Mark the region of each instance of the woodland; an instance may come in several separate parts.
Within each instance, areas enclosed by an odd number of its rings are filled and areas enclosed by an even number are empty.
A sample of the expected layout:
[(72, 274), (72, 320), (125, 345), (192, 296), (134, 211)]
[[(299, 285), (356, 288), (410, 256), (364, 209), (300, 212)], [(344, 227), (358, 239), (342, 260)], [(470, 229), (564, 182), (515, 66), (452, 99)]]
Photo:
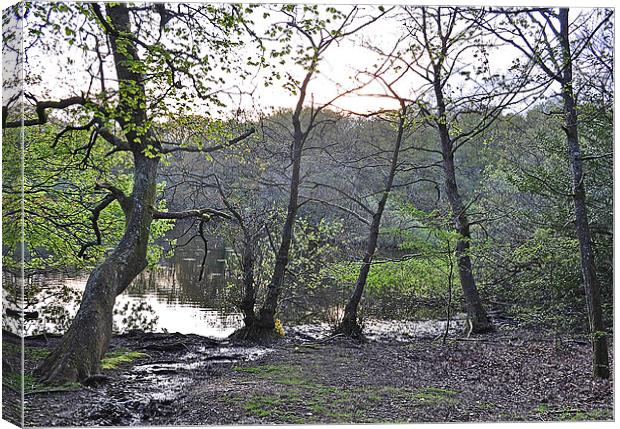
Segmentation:
[[(613, 420), (613, 205), (614, 17), (612, 9), (500, 8), (279, 4), (22, 2), (3, 11), (2, 211), (3, 245), (3, 418), (24, 426), (413, 422), (417, 421)], [(231, 249), (225, 260), (226, 278), (220, 293), (239, 318), (239, 326), (225, 339), (139, 329), (116, 332), (114, 315), (132, 318), (132, 308), (114, 306), (133, 284), (158, 269), (169, 256), (192, 244), (202, 256), (190, 263), (202, 282), (213, 236)], [(76, 308), (61, 333), (25, 334), (24, 321), (51, 316), (27, 308), (42, 293), (42, 280), (58, 272), (85, 275), (85, 288), (70, 298)]]

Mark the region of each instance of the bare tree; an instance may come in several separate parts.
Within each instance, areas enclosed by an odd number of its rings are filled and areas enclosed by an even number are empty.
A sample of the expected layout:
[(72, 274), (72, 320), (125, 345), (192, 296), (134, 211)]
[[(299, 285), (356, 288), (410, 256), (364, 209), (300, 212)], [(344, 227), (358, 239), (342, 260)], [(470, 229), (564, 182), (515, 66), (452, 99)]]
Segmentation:
[[(576, 62), (598, 34), (602, 27), (608, 23), (613, 15), (613, 10), (607, 10), (597, 20), (596, 11), (580, 14), (574, 22), (569, 21), (569, 9), (564, 8), (557, 10), (544, 8), (533, 11), (527, 10), (506, 9), (497, 11), (498, 17), (492, 28), (497, 37), (515, 47), (541, 69), (549, 80), (560, 87), (558, 93), (562, 98), (564, 120), (563, 129), (566, 135), (567, 154), (570, 161), (576, 233), (579, 243), (583, 281), (586, 298), (593, 353), (593, 376), (603, 378), (609, 378), (607, 334), (602, 317), (600, 286), (596, 268), (586, 202), (586, 191), (584, 183), (584, 158), (579, 140), (579, 124), (578, 101), (575, 94), (573, 69)], [(581, 31), (579, 37), (575, 38), (577, 29)], [(529, 24), (526, 29), (524, 22)]]
[[(292, 88), (297, 97), (297, 101), (291, 117), (292, 133), (292, 142), (290, 148), (290, 160), (291, 164), (289, 194), (285, 220), (280, 232), (280, 242), (277, 247), (275, 263), (264, 301), (253, 326), (246, 326), (250, 336), (261, 335), (267, 332), (273, 332), (278, 301), (285, 277), (299, 204), (299, 193), (301, 181), (301, 169), (304, 147), (312, 133), (321, 123), (318, 119), (321, 112), (331, 105), (341, 94), (332, 99), (317, 106), (312, 98), (308, 116), (304, 114), (304, 107), (310, 97), (310, 87), (312, 79), (317, 74), (322, 57), (328, 49), (343, 39), (376, 21), (385, 11), (374, 17), (359, 18), (362, 9), (353, 6), (345, 13), (332, 8), (328, 11), (334, 18), (333, 28), (328, 28), (325, 21), (320, 19), (320, 11), (315, 7), (309, 8), (297, 6), (284, 6), (279, 10), (285, 17), (284, 25), (286, 29), (281, 37), (286, 42), (294, 34), (302, 40), (303, 49), (294, 48), (297, 56), (293, 58), (295, 62), (303, 67), (304, 73), (300, 80), (296, 80), (292, 75), (288, 74), (286, 86)], [(287, 43), (278, 47), (279, 51), (291, 50)]]
[[(439, 140), (439, 150), (442, 160), (445, 193), (449, 204), (455, 230), (461, 237), (456, 244), (456, 256), (459, 276), (468, 315), (468, 331), (475, 333), (481, 333), (494, 329), (482, 304), (474, 276), (471, 257), (472, 240), (471, 223), (468, 212), (475, 200), (466, 201), (459, 186), (455, 154), (463, 145), (475, 142), (487, 131), (507, 106), (519, 103), (532, 88), (526, 88), (528, 69), (513, 79), (493, 73), (489, 63), (488, 55), (493, 46), (479, 22), (484, 20), (484, 12), (476, 9), (442, 8), (444, 7), (405, 8), (404, 25), (408, 35), (404, 43), (408, 48), (393, 54), (400, 59), (400, 65), (411, 72), (412, 77), (422, 82), (420, 93), (427, 95), (420, 103), (420, 107), (425, 114), (427, 124), (435, 129)], [(408, 52), (414, 52), (413, 60)]]

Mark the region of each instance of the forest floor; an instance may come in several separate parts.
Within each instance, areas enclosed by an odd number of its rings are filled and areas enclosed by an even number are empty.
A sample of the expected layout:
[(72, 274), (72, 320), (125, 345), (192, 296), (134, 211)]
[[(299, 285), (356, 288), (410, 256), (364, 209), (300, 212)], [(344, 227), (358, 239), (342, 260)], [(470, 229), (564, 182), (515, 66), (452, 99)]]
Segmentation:
[[(613, 420), (613, 382), (593, 379), (590, 375), (590, 348), (586, 341), (564, 337), (562, 341), (543, 338), (540, 333), (511, 326), (501, 326), (493, 333), (467, 338), (453, 332), (446, 340), (422, 333), (383, 333), (362, 344), (339, 337), (330, 337), (326, 327), (311, 326), (289, 331), (283, 339), (262, 345), (218, 341), (192, 335), (136, 333), (114, 337), (104, 363), (103, 378), (91, 380), (91, 386), (69, 385), (50, 391), (49, 387), (38, 385), (29, 373), (57, 341), (57, 337), (36, 337), (26, 339), (25, 426), (173, 425), (425, 422), (603, 420)], [(3, 397), (5, 401), (18, 400), (17, 383), (5, 367), (3, 379)], [(3, 350), (9, 351), (17, 345), (4, 333)], [(5, 405), (5, 418), (16, 411)], [(12, 363), (3, 361), (10, 368)]]

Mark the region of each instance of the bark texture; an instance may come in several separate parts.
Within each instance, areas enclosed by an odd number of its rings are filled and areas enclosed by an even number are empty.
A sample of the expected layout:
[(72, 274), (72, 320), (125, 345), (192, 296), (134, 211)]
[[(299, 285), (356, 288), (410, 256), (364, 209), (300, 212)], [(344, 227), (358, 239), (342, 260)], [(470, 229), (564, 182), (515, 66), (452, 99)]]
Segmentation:
[(608, 354), (607, 333), (603, 322), (600, 293), (600, 284), (597, 276), (587, 210), (582, 155), (579, 141), (578, 128), (578, 119), (575, 96), (572, 85), (573, 81), (571, 51), (569, 36), (569, 9), (560, 9), (560, 40), (563, 57), (564, 68), (561, 74), (562, 94), (564, 109), (564, 130), (566, 134), (567, 149), (571, 168), (576, 232), (579, 244), (583, 282), (587, 305), (593, 354), (593, 376), (601, 378), (609, 378), (610, 374), (609, 369)]

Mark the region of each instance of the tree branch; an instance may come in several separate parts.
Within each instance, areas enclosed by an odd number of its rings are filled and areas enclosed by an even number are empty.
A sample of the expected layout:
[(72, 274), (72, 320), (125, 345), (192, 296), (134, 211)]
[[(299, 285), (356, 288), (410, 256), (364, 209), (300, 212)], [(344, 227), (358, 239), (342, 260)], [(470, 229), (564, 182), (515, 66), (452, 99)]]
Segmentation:
[(224, 218), (229, 220), (232, 219), (231, 215), (217, 209), (209, 208), (203, 208), (201, 209), (192, 209), (184, 211), (174, 212), (167, 212), (155, 211), (153, 215), (153, 219), (183, 219), (193, 217), (204, 219), (205, 217), (208, 218), (212, 217), (212, 216)]
[(128, 216), (131, 211), (132, 207), (132, 202), (131, 198), (127, 197), (123, 191), (116, 187), (108, 183), (102, 182), (104, 183), (95, 183), (95, 190), (100, 190), (104, 189), (110, 192), (110, 193), (119, 203), (124, 212), (126, 217)]
[[(30, 119), (26, 120), (25, 118), (15, 121), (7, 121), (8, 113), (8, 108), (3, 106), (3, 123), (2, 125), (4, 129), (13, 128), (18, 128), (24, 126), (32, 126), (41, 125), (47, 123), (49, 118), (46, 110), (51, 108), (56, 109), (63, 109), (75, 105), (83, 105), (86, 103), (86, 99), (82, 96), (75, 96), (61, 100), (35, 101), (35, 111), (37, 115), (37, 119)], [(31, 96), (29, 98), (35, 99)]]
[(179, 152), (210, 153), (233, 145), (247, 138), (256, 132), (255, 128), (253, 127), (246, 131), (242, 134), (232, 139), (228, 140), (228, 142), (224, 144), (221, 144), (204, 148), (194, 147), (196, 146), (189, 147), (183, 146), (179, 143), (175, 142), (161, 141), (161, 145), (170, 145), (174, 147), (162, 148), (160, 151), (160, 153), (166, 154), (174, 152)]

